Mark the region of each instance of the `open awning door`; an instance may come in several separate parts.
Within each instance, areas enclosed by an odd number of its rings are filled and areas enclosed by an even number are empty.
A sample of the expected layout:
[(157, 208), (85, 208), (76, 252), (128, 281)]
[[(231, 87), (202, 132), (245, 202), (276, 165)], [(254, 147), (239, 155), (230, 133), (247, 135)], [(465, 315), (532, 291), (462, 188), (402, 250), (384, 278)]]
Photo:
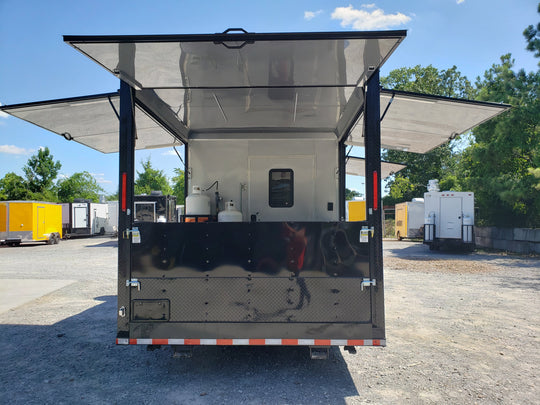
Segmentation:
[[(70, 141), (74, 141), (104, 153), (118, 152), (119, 112), (119, 106), (120, 102), (118, 92), (97, 95), (62, 99), (40, 102), (20, 104), (8, 106), (2, 106), (2, 111), (53, 132)], [(150, 149), (178, 145), (183, 143), (162, 125), (152, 118), (139, 103), (136, 103), (135, 116), (137, 131), (136, 149)]]
[[(381, 146), (388, 149), (419, 153), (425, 153), (509, 109), (509, 105), (475, 101), (383, 89), (380, 96), (381, 114)], [(364, 129), (361, 116), (346, 142), (348, 145), (364, 146)]]
[[(361, 176), (365, 176), (365, 159), (351, 156), (347, 158), (346, 169), (346, 174), (350, 175)], [(406, 167), (406, 165), (391, 162), (381, 161), (381, 178), (384, 179), (391, 175), (396, 173)]]

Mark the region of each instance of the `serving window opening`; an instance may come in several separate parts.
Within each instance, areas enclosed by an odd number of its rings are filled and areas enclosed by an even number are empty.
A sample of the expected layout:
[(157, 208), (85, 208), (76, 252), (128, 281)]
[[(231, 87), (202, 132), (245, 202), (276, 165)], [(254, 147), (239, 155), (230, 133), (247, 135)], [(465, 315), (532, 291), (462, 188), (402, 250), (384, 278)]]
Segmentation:
[(275, 208), (286, 208), (294, 206), (294, 173), (292, 169), (271, 169), (269, 172), (269, 206)]

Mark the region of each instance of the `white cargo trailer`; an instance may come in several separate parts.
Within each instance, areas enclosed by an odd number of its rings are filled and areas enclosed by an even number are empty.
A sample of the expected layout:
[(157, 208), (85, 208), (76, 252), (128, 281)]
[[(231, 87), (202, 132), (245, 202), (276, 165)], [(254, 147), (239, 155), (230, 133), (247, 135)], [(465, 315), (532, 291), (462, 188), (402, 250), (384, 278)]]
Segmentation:
[[(92, 203), (90, 200), (76, 199), (74, 202), (69, 204), (69, 218), (63, 217), (63, 225), (65, 238), (69, 238), (75, 236), (91, 236), (99, 234), (105, 234), (108, 220), (108, 205), (105, 203)], [(65, 215), (66, 208), (63, 208), (63, 215)]]
[(424, 243), (429, 245), (431, 251), (438, 249), (442, 246), (453, 246), (464, 247), (470, 250), (474, 249), (474, 193), (470, 192), (439, 191), (432, 191), (424, 194), (424, 211), (425, 215), (424, 234)]

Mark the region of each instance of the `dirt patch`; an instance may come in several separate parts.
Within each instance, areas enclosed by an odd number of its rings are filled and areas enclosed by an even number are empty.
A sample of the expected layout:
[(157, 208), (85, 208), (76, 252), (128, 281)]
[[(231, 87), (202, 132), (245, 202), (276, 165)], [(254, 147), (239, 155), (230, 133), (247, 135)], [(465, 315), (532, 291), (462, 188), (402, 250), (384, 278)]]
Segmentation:
[(432, 272), (462, 274), (478, 274), (502, 271), (500, 267), (491, 263), (487, 263), (468, 260), (463, 260), (455, 259), (451, 260), (435, 258), (421, 257), (408, 257), (404, 259), (395, 257), (388, 257), (384, 259), (384, 265), (386, 269), (432, 273)]

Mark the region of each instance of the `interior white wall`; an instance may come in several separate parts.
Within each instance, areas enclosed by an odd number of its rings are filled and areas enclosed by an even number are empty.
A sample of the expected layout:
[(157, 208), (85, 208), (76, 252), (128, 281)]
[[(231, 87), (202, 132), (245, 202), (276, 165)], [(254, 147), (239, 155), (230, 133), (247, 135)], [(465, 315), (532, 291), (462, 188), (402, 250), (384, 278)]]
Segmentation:
[[(312, 157), (313, 165), (312, 173), (314, 188), (308, 197), (295, 193), (295, 205), (306, 209), (297, 210), (292, 218), (287, 212), (287, 208), (265, 208), (260, 220), (277, 221), (281, 220), (292, 221), (338, 221), (338, 210), (337, 141), (333, 139), (236, 139), (232, 140), (216, 139), (192, 139), (189, 146), (188, 196), (193, 185), (197, 185), (204, 189), (208, 188), (215, 180), (219, 181), (219, 191), (224, 200), (233, 200), (238, 208), (242, 209), (244, 221), (248, 221), (250, 217), (249, 206), (255, 206), (254, 201), (248, 201), (250, 193), (248, 187), (253, 178), (249, 173), (250, 161), (262, 160), (275, 162), (276, 168), (282, 168), (283, 160), (295, 163), (295, 159), (304, 162)], [(264, 184), (261, 189), (268, 189), (268, 175), (259, 177)], [(267, 190), (265, 195), (256, 196), (251, 198), (261, 198), (267, 206), (268, 196)], [(213, 204), (215, 188), (206, 192)], [(328, 202), (333, 203), (333, 211), (327, 211)], [(295, 175), (295, 181), (300, 177)]]

